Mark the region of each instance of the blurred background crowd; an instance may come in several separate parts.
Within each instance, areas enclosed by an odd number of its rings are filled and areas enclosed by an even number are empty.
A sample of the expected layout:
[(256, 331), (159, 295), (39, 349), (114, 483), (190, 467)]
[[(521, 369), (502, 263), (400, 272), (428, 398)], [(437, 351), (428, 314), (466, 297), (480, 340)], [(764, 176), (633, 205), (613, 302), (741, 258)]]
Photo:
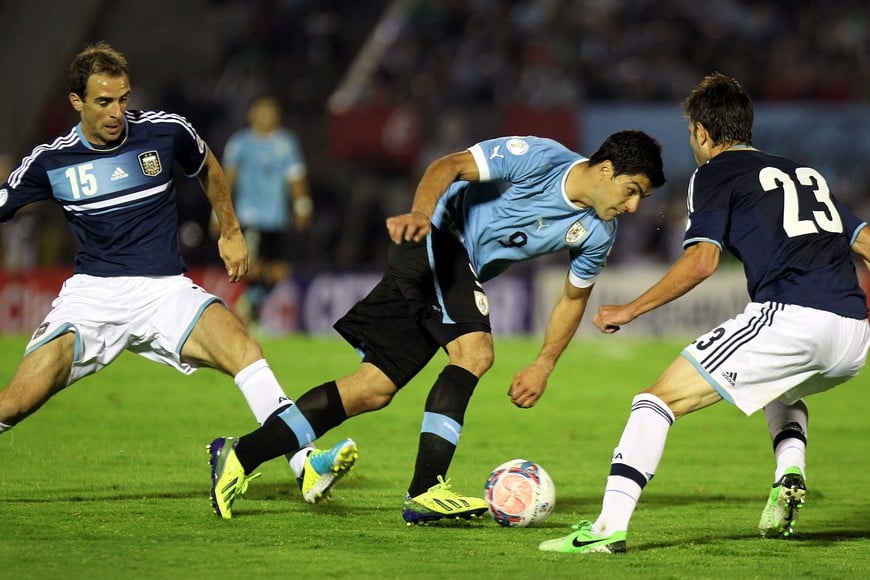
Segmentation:
[[(162, 109), (186, 115), (220, 158), (228, 136), (245, 123), (245, 113), (252, 97), (271, 93), (281, 102), (283, 124), (296, 133), (304, 150), (314, 206), (312, 227), (293, 237), (293, 262), (296, 272), (329, 268), (366, 270), (383, 264), (388, 241), (383, 224), (386, 216), (407, 210), (422, 169), (436, 157), (501, 134), (534, 134), (554, 137), (587, 156), (599, 145), (587, 132), (610, 109), (674, 117), (678, 135), (652, 133), (684, 162), (665, 167), (668, 183), (638, 216), (627, 216), (612, 260), (670, 261), (679, 250), (691, 156), (678, 104), (702, 76), (717, 69), (742, 81), (759, 106), (792, 108), (799, 122), (807, 109), (832, 121), (800, 128), (775, 143), (793, 147), (780, 152), (826, 169), (834, 193), (868, 218), (868, 140), (867, 125), (870, 76), (867, 0), (526, 0), (189, 0), (47, 2), (0, 0), (0, 17), (30, 33), (3, 35), (4, 73), (8, 80), (1, 102), (7, 131), (0, 133), (0, 178), (37, 144), (66, 131), (76, 120), (66, 100), (66, 64), (86, 43), (105, 39), (127, 55), (133, 75), (133, 107)], [(58, 208), (48, 203), (1, 227), (5, 270), (69, 264), (75, 249)], [(180, 191), (183, 240), (191, 264), (216, 264), (218, 255), (208, 234), (209, 207), (193, 181)], [(765, 136), (756, 130), (756, 145), (765, 148)]]

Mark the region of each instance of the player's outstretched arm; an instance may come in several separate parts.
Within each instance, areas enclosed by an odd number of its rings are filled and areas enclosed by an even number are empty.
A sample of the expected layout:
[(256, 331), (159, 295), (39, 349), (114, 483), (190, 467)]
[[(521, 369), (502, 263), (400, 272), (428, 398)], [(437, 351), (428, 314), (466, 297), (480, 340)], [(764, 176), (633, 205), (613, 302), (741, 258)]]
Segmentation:
[(602, 305), (591, 321), (603, 332), (609, 334), (616, 332), (621, 326), (630, 322), (641, 315), (674, 300), (685, 294), (711, 275), (717, 270), (721, 251), (715, 244), (707, 242), (699, 242), (688, 247), (680, 258), (675, 262), (664, 276), (644, 293), (630, 303), (623, 305)]
[(218, 222), (220, 234), (218, 240), (219, 254), (226, 268), (230, 282), (238, 282), (244, 279), (248, 270), (248, 253), (247, 246), (234, 210), (227, 181), (219, 162), (209, 149), (205, 165), (197, 178), (211, 205)]
[(543, 394), (549, 377), (557, 361), (576, 333), (586, 308), (592, 287), (578, 288), (566, 279), (563, 291), (550, 314), (541, 350), (533, 362), (518, 372), (514, 377), (508, 393), (513, 403), (519, 407), (526, 408), (534, 406)]

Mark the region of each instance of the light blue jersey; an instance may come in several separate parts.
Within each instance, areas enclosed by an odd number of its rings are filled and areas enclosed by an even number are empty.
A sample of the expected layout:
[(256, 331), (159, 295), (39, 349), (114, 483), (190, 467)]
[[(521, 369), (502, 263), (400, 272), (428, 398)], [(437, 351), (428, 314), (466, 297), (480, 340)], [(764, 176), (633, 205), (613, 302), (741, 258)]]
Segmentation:
[(267, 136), (256, 135), (247, 127), (239, 131), (230, 137), (225, 148), (223, 166), (236, 171), (236, 179), (233, 187), (235, 208), (241, 227), (270, 231), (283, 230), (288, 227), (290, 212), (288, 182), (305, 176), (306, 168), (300, 145), (294, 134), (285, 129), (278, 129)]
[(476, 162), (480, 176), (480, 182), (459, 181), (452, 184), (440, 199), (432, 218), (433, 225), (444, 231), (452, 231), (464, 245), (479, 279), (484, 282), (503, 272), (513, 263), (568, 249), (570, 259), (570, 281), (577, 287), (589, 287), (603, 268), (615, 238), (617, 222), (601, 220), (592, 208), (581, 208), (569, 200), (565, 191), (566, 178), (571, 168), (587, 159), (550, 139), (529, 136), (499, 138), (481, 142), (469, 148)]

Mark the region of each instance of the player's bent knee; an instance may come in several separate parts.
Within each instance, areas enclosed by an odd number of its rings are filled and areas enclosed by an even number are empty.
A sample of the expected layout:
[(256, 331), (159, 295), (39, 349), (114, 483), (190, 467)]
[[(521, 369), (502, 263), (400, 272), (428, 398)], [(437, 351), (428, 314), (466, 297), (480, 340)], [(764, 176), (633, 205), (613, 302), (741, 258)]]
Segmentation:
[(0, 422), (10, 426), (16, 425), (39, 409), (52, 395), (53, 391), (47, 389), (42, 391), (18, 388), (16, 388), (11, 385), (0, 392)]
[(256, 361), (264, 358), (263, 350), (258, 341), (247, 335), (247, 339), (245, 343), (244, 354), (243, 366), (246, 366)]
[(451, 364), (465, 369), (479, 378), (485, 374), (493, 365), (494, 360), (491, 351), (478, 353), (473, 356), (455, 357), (450, 358)]
[(447, 348), (451, 364), (464, 368), (479, 378), (490, 369), (494, 362), (494, 351), (490, 334), (478, 333), (478, 335), (462, 337), (450, 343)]
[(389, 405), (393, 398), (394, 393), (388, 393), (383, 391), (371, 390), (366, 390), (368, 391), (355, 393), (349, 397), (342, 396), (342, 400), (347, 416), (350, 417), (368, 412), (379, 410)]
[(351, 376), (336, 380), (336, 384), (346, 413), (348, 417), (380, 409), (389, 405), (398, 389), (383, 373), (372, 366), (365, 365)]

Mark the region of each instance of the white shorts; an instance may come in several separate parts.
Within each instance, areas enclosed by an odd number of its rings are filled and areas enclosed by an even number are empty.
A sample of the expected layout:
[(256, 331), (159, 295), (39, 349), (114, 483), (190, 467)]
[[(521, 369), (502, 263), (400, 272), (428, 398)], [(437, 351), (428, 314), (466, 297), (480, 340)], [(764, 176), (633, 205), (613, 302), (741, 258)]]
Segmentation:
[(206, 307), (222, 300), (210, 294), (183, 275), (159, 277), (99, 277), (77, 274), (66, 280), (50, 311), (29, 342), (25, 352), (29, 353), (62, 334), (71, 331), (75, 333), (75, 349), (69, 384), (100, 370), (109, 364), (126, 349), (152, 360), (172, 366), (187, 375), (197, 369), (196, 365), (182, 361), (180, 355), (181, 349)]
[(790, 404), (805, 396), (827, 390), (856, 376), (865, 363), (870, 343), (870, 325), (867, 320), (852, 319), (817, 309), (771, 302), (749, 304), (744, 312), (697, 339), (682, 351), (682, 355), (691, 362), (721, 396), (749, 415), (775, 400)]

